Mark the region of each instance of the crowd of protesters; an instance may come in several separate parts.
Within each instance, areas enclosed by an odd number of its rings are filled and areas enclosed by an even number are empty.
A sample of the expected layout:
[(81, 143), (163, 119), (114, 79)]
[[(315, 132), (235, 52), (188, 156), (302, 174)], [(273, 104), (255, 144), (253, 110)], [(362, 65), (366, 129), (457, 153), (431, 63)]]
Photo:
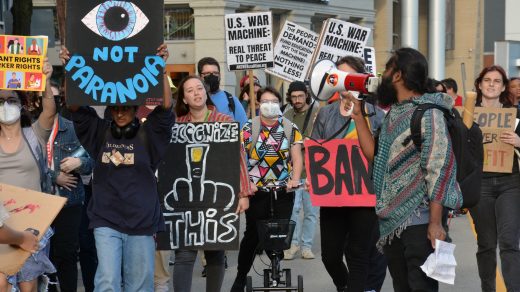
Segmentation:
[[(173, 96), (165, 71), (162, 105), (155, 108), (142, 120), (137, 117), (138, 106), (108, 106), (104, 115), (89, 107), (66, 106), (67, 94), (51, 80), (52, 68), (46, 60), (43, 72), (47, 79), (47, 86), (41, 97), (14, 90), (0, 90), (0, 182), (68, 198), (67, 203), (39, 242), (31, 232), (17, 232), (4, 223), (9, 215), (0, 203), (0, 243), (14, 245), (32, 253), (18, 274), (0, 276), (0, 291), (10, 291), (12, 285), (23, 291), (33, 291), (44, 281), (50, 291), (77, 291), (77, 262), (79, 257), (85, 291), (167, 291), (170, 284), (175, 291), (190, 292), (197, 251), (180, 249), (174, 252), (173, 276), (168, 272), (169, 253), (156, 253), (154, 235), (165, 230), (158, 194), (156, 171), (165, 153), (174, 123), (239, 121), (241, 130), (240, 173), (239, 203), (236, 212), (245, 214), (246, 226), (238, 254), (238, 265), (231, 292), (244, 291), (247, 277), (259, 248), (258, 221), (270, 218), (291, 219), (297, 225), (289, 250), (267, 253), (274, 258), (291, 260), (299, 253), (303, 259), (312, 260), (315, 229), (319, 226), (323, 265), (337, 291), (380, 291), (388, 268), (395, 291), (439, 291), (438, 281), (426, 276), (420, 267), (434, 250), (436, 239), (445, 240), (447, 231), (442, 223), (444, 209), (458, 210), (462, 205), (462, 194), (456, 179), (456, 163), (448, 130), (442, 111), (435, 109), (425, 112), (422, 122), (422, 150), (405, 141), (410, 134), (410, 117), (419, 104), (431, 103), (449, 110), (463, 102), (453, 78), (437, 81), (428, 78), (428, 62), (419, 51), (403, 47), (393, 52), (385, 67), (377, 93), (361, 101), (350, 91), (338, 92), (328, 105), (322, 105), (312, 97), (305, 83), (297, 81), (290, 84), (286, 93), (288, 105), (282, 112), (283, 96), (276, 88), (262, 85), (255, 76), (251, 85), (247, 76), (240, 80), (241, 94), (237, 97), (221, 89), (220, 62), (209, 56), (198, 61), (198, 75), (185, 76)], [(478, 237), (477, 263), (483, 291), (494, 291), (498, 248), (506, 287), (510, 291), (520, 291), (520, 185), (518, 158), (520, 146), (520, 126), (514, 130), (503, 132), (498, 139), (516, 148), (512, 173), (484, 172), (480, 202), (470, 209)], [(373, 163), (373, 179), (377, 200), (376, 207), (317, 207), (312, 205), (309, 192), (301, 186), (306, 185), (303, 142), (307, 139), (319, 140), (342, 139), (357, 139), (368, 162)], [(477, 106), (487, 108), (516, 108), (520, 97), (520, 78), (509, 78), (500, 66), (490, 66), (483, 69), (475, 81)], [(203, 251), (207, 291), (220, 292), (227, 264), (224, 250)], [(364, 61), (356, 57), (343, 57), (335, 63), (340, 71), (364, 73)], [(64, 65), (73, 53), (63, 47), (59, 54)], [(157, 55), (166, 60), (169, 54), (165, 44), (157, 48)], [(249, 86), (254, 86), (255, 96), (250, 96)]]

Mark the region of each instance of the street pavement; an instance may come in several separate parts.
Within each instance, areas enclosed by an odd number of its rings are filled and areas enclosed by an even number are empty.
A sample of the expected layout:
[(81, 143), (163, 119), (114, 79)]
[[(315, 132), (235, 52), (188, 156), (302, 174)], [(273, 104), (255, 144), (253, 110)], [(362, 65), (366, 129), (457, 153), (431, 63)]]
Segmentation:
[[(470, 223), (466, 215), (451, 219), (450, 226), (450, 235), (456, 245), (455, 254), (457, 262), (455, 285), (440, 284), (440, 291), (455, 292), (480, 291), (480, 282), (478, 274), (475, 255), (477, 247), (475, 238), (472, 232)], [(296, 284), (296, 275), (302, 275), (304, 282), (304, 291), (311, 292), (337, 292), (321, 261), (321, 252), (319, 236), (319, 228), (317, 228), (317, 232), (313, 249), (317, 259), (309, 260), (302, 259), (298, 253), (296, 259), (282, 262), (282, 267), (291, 269), (292, 275), (292, 282)], [(228, 261), (229, 267), (226, 273), (222, 291), (225, 292), (229, 291), (236, 274), (236, 267), (237, 251), (228, 251)], [(266, 266), (269, 261), (265, 254), (255, 260), (254, 267), (249, 274), (253, 276), (253, 286), (260, 286), (262, 283), (262, 276), (256, 274), (255, 270), (260, 273)], [(202, 266), (197, 262), (194, 269), (194, 274), (192, 292), (201, 292), (205, 291), (205, 278), (201, 277)], [(389, 292), (393, 291), (390, 274), (388, 272), (381, 292)]]
[[(477, 247), (475, 238), (472, 231), (470, 222), (466, 216), (461, 216), (450, 220), (450, 235), (456, 245), (455, 254), (457, 263), (455, 285), (441, 284), (439, 291), (454, 292), (467, 292), (480, 291), (480, 282), (477, 268), (475, 255)], [(282, 261), (282, 268), (286, 268), (291, 269), (293, 286), (296, 281), (297, 275), (303, 275), (304, 291), (309, 292), (337, 292), (321, 261), (321, 252), (319, 236), (319, 229), (318, 227), (315, 239), (315, 245), (313, 248), (316, 258), (312, 260), (306, 260), (301, 258), (299, 253), (294, 260), (286, 261)], [(225, 276), (222, 292), (228, 292), (231, 288), (236, 272), (238, 251), (228, 251), (227, 255), (229, 267)], [(263, 277), (260, 274), (270, 261), (265, 254), (256, 257), (254, 267), (249, 274), (253, 279), (253, 286), (261, 286)], [(195, 265), (193, 279), (192, 292), (205, 292), (205, 278), (201, 277), (202, 267), (199, 260)], [(393, 292), (390, 274), (388, 272), (381, 292)], [(245, 218), (241, 216), (241, 235), (245, 226), (244, 222)], [(77, 291), (84, 292), (80, 279), (77, 283), (82, 286)], [(173, 291), (171, 281), (170, 283), (170, 291)]]

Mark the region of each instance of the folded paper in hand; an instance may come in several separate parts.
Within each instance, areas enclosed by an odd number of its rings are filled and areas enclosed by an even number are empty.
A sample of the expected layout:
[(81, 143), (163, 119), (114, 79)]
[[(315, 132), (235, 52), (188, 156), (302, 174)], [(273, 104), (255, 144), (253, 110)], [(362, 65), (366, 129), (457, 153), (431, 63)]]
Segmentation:
[(457, 265), (454, 255), (455, 244), (448, 243), (444, 241), (436, 240), (436, 244), (434, 253), (430, 254), (421, 268), (427, 276), (440, 282), (441, 282), (453, 285), (455, 278), (455, 269)]

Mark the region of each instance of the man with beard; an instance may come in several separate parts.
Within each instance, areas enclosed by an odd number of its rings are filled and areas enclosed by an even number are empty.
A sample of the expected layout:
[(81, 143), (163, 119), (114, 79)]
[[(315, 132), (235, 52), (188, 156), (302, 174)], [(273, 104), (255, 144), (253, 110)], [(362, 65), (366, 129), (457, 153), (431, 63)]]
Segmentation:
[(425, 112), (421, 122), (422, 149), (417, 149), (411, 139), (410, 121), (413, 113), (419, 104), (432, 103), (451, 110), (454, 101), (444, 93), (426, 93), (428, 88), (428, 65), (424, 56), (419, 52), (410, 48), (401, 48), (393, 53), (387, 63), (377, 94), (378, 103), (383, 106), (390, 106), (390, 110), (384, 120), (376, 143), (361, 112), (361, 104), (355, 100), (352, 116), (358, 131), (361, 148), (367, 159), (374, 162), (373, 176), (377, 199), (376, 212), (379, 218), (380, 238), (378, 244), (383, 249), (393, 281), (394, 291), (438, 291), (438, 282), (426, 276), (420, 267), (434, 250), (435, 239), (444, 240), (447, 235), (441, 224), (443, 206), (453, 209), (459, 209), (462, 203), (462, 195), (456, 179), (456, 162), (443, 112), (437, 109), (430, 109)]
[(220, 89), (220, 66), (217, 60), (211, 57), (205, 57), (200, 59), (197, 65), (197, 69), (201, 78), (203, 78), (205, 83), (208, 87), (211, 100), (215, 106), (218, 112), (231, 116), (235, 121), (239, 122), (241, 129), (247, 120), (247, 115), (238, 98), (232, 95), (228, 92)]
[[(302, 188), (296, 190), (292, 215), (291, 220), (297, 223), (296, 225), (290, 249), (284, 251), (284, 259), (288, 260), (293, 259), (298, 250), (300, 250), (300, 240), (301, 242), (301, 256), (305, 259), (314, 259), (315, 257), (311, 249), (312, 248), (317, 220), (318, 207), (312, 206), (308, 191)], [(284, 116), (298, 126), (305, 138), (311, 135), (315, 118), (319, 109), (319, 103), (312, 99), (308, 92), (306, 85), (300, 81), (294, 81), (289, 86), (287, 94), (287, 101), (292, 107), (285, 112)], [(301, 183), (305, 184), (305, 169), (303, 168), (301, 176)], [(304, 214), (303, 223), (299, 218), (300, 211), (303, 207)]]

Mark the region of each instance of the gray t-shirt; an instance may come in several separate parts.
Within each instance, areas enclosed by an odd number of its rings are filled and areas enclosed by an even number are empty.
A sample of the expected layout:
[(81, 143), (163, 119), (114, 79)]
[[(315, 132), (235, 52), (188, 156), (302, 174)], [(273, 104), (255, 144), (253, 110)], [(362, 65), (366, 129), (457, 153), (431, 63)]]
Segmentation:
[[(22, 138), (20, 145), (14, 153), (5, 153), (3, 149), (0, 146), (0, 182), (19, 187), (25, 188), (36, 191), (41, 191), (40, 178), (40, 171), (37, 163), (26, 140)], [(50, 134), (50, 130), (46, 130), (41, 127), (37, 121), (32, 126), (33, 130), (41, 145), (42, 149), (47, 149), (45, 144)]]

